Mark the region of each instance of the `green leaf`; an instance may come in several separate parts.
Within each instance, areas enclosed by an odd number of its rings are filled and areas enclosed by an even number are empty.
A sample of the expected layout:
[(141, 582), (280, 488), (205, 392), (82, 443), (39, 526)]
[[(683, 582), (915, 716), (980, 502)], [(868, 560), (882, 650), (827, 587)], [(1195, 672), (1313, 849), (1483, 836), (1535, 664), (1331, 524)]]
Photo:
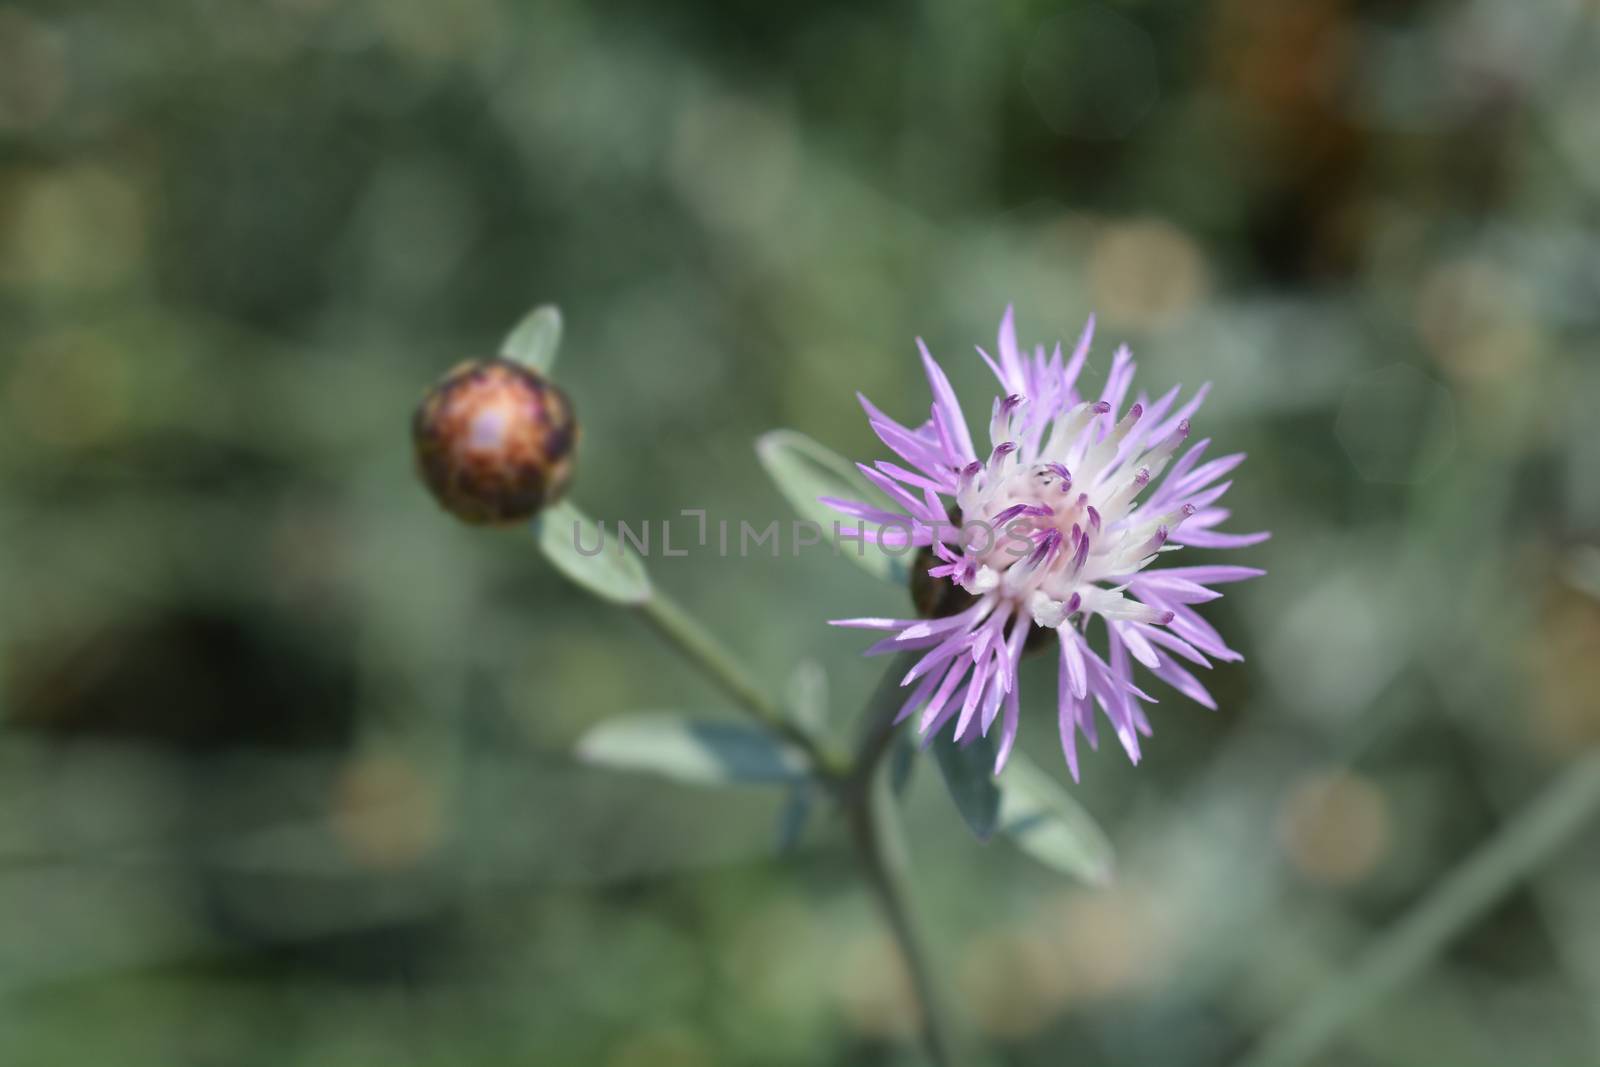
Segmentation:
[(575, 753), (584, 762), (613, 769), (651, 773), (684, 783), (711, 786), (760, 783), (797, 783), (809, 778), (805, 757), (795, 748), (760, 726), (732, 721), (690, 719), (677, 713), (638, 713), (607, 720), (588, 731), (578, 742)]
[(636, 605), (646, 602), (652, 595), (652, 587), (642, 561), (630, 547), (617, 541), (615, 530), (607, 531), (569, 503), (563, 502), (549, 508), (536, 522), (540, 545), (548, 560), (567, 577), (603, 599), (622, 604)]
[(1079, 878), (1092, 885), (1104, 885), (1111, 880), (1114, 856), (1111, 844), (1097, 823), (1056, 779), (1015, 751), (998, 779), (1002, 795), (998, 827), (1022, 849), (1047, 866)]
[[(821, 496), (875, 503), (889, 511), (893, 509), (849, 461), (802, 433), (781, 428), (764, 434), (756, 443), (757, 456), (773, 482), (802, 519), (813, 521), (823, 530), (822, 544), (833, 544), (834, 523), (838, 522), (843, 530), (854, 530), (859, 523), (818, 501)], [(898, 557), (874, 545), (852, 540), (840, 543), (840, 553), (880, 579), (904, 587), (908, 579), (915, 548), (906, 548)], [(876, 528), (870, 523), (866, 524), (868, 531)]]
[(916, 748), (913, 732), (908, 729), (899, 729), (887, 756), (889, 782), (893, 793), (898, 796), (903, 795), (909, 784), (915, 764)]
[(528, 313), (502, 342), (500, 353), (503, 358), (521, 363), (543, 374), (549, 374), (556, 360), (563, 330), (562, 318), (559, 309), (553, 305), (543, 305)]
[(993, 737), (981, 737), (963, 746), (953, 740), (953, 728), (945, 728), (932, 743), (931, 748), (949, 794), (969, 827), (980, 840), (987, 840), (998, 826), (1001, 803), (1001, 792), (993, 774), (995, 750)]

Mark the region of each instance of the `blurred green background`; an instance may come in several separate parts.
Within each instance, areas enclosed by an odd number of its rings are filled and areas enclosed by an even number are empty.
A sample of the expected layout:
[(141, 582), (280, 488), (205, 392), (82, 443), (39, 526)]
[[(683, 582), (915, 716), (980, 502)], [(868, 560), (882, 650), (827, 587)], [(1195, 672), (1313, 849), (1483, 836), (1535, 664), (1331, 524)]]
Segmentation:
[[(914, 777), (907, 812), (933, 950), (988, 1063), (1225, 1067), (1329, 990), (1467, 861), (1600, 740), (1600, 7), (1590, 0), (1101, 2), (504, 0), (0, 0), (0, 1064), (494, 1065), (917, 1064), (915, 1008), (835, 821), (819, 817), (795, 856), (774, 857), (777, 795), (711, 793), (574, 766), (572, 739), (608, 714), (666, 708), (733, 714), (634, 617), (592, 602), (549, 570), (526, 532), (468, 530), (438, 511), (411, 476), (407, 418), (422, 388), (457, 359), (486, 354), (531, 304), (559, 302), (568, 322), (559, 375), (585, 425), (574, 500), (604, 518), (788, 518), (750, 449), (761, 431), (790, 425), (855, 458), (883, 458), (853, 399), (857, 389), (905, 420), (927, 409), (913, 337), (941, 354), (970, 410), (986, 411), (991, 388), (975, 355), (1013, 301), (1025, 343), (1073, 337), (1092, 309), (1102, 326), (1091, 381), (1131, 342), (1146, 390), (1216, 382), (1196, 431), (1252, 453), (1232, 492), (1238, 529), (1272, 528), (1270, 543), (1227, 557), (1271, 570), (1207, 609), (1247, 662), (1213, 672), (1220, 713), (1165, 699), (1141, 767), (1103, 750), (1074, 790), (1118, 846), (1117, 884), (1091, 891), (967, 833), (928, 767)], [(1306, 1063), (1542, 1067), (1600, 1063), (1600, 824), (1590, 817)], [(795, 559), (653, 559), (654, 578), (709, 621), (776, 687), (804, 659), (825, 663), (842, 737), (881, 667), (827, 617), (901, 613), (904, 596), (815, 551)], [(1025, 665), (1023, 747), (1059, 776), (1049, 657)]]

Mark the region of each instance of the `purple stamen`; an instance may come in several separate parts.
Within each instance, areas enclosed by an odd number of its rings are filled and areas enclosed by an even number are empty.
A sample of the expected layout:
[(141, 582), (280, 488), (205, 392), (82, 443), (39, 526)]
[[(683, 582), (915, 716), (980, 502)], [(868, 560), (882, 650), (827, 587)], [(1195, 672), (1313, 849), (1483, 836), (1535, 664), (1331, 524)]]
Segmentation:
[[(1178, 629), (1176, 608), (1214, 596), (1208, 585), (1260, 575), (1255, 568), (1202, 565), (1145, 571), (1180, 544), (1237, 548), (1259, 538), (1209, 530), (1227, 514), (1218, 503), (1228, 486), (1217, 481), (1242, 455), (1199, 465), (1206, 443), (1186, 445), (1206, 387), (1169, 417), (1178, 387), (1154, 400), (1134, 388), (1131, 355), (1124, 345), (1114, 355), (1104, 400), (1089, 400), (1079, 379), (1089, 357), (1092, 318), (1070, 356), (1019, 346), (1010, 308), (1000, 324), (998, 360), (979, 350), (1008, 393), (982, 397), (993, 413), (984, 439), (992, 448), (987, 458), (976, 451), (948, 378), (923, 346), (923, 363), (935, 401), (922, 422), (901, 426), (862, 399), (872, 430), (914, 470), (882, 464), (873, 481), (903, 505), (924, 529), (945, 516), (941, 495), (961, 505), (951, 522), (990, 526), (984, 539), (939, 526), (919, 572), (972, 593), (969, 606), (956, 616), (925, 622), (885, 619), (844, 620), (848, 624), (900, 632), (868, 649), (870, 654), (916, 648), (920, 659), (904, 680), (915, 685), (898, 716), (918, 718), (925, 738), (941, 728), (969, 745), (981, 737), (999, 738), (993, 773), (1001, 774), (1019, 727), (1017, 659), (1037, 615), (1056, 622), (1061, 646), (1057, 717), (1068, 768), (1077, 780), (1079, 735), (1095, 746), (1096, 704), (1113, 718), (1117, 739), (1135, 763), (1150, 725), (1139, 704), (1153, 700), (1134, 683), (1131, 660), (1150, 665), (1181, 693), (1211, 708), (1217, 704), (1197, 679), (1168, 662), (1167, 651), (1200, 664), (1241, 658), (1185, 607), (1185, 626)], [(1114, 653), (1108, 659), (1091, 650), (1087, 635), (1096, 614), (1110, 622)], [(1078, 471), (1043, 456), (1082, 457)], [(1203, 512), (1205, 532), (1178, 535)], [(1074, 473), (1095, 487), (1093, 494), (1074, 484)], [(871, 510), (845, 501), (847, 515)], [(1010, 540), (1003, 562), (997, 546)]]
[(1027, 511), (1029, 505), (1021, 504), (1015, 504), (1002, 510), (990, 519), (991, 524), (997, 526), (1002, 525)]
[(1051, 529), (1039, 538), (1039, 543), (1026, 562), (1028, 567), (1036, 567), (1052, 554), (1059, 545), (1061, 538), (1059, 531)]
[(1079, 573), (1086, 562), (1090, 546), (1090, 538), (1086, 533), (1078, 542), (1071, 569), (1073, 574)]
[(1140, 548), (1139, 555), (1147, 556), (1160, 550), (1169, 537), (1169, 530), (1166, 525), (1159, 526), (1152, 535)]

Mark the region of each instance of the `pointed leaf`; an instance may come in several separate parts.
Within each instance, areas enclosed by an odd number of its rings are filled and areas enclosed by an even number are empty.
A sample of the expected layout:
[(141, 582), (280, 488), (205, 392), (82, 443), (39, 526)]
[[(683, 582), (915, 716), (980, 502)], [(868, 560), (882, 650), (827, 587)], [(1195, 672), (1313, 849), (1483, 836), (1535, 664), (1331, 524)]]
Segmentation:
[(950, 796), (969, 827), (980, 840), (988, 840), (998, 825), (1002, 794), (993, 775), (995, 752), (993, 738), (981, 737), (965, 745), (955, 742), (952, 728), (944, 731), (932, 742), (931, 748)]
[(548, 509), (536, 522), (541, 549), (552, 564), (570, 579), (603, 599), (622, 604), (640, 604), (651, 598), (652, 588), (642, 561), (630, 546), (619, 542), (615, 532), (588, 518), (572, 504), (563, 502)]
[(1092, 885), (1104, 885), (1111, 880), (1114, 858), (1111, 843), (1095, 821), (1059, 782), (1019, 753), (1013, 753), (999, 779), (1002, 795), (999, 816), (1000, 829), (1020, 847), (1045, 865), (1079, 878)]
[(887, 757), (889, 781), (892, 792), (896, 795), (903, 795), (909, 784), (915, 764), (916, 747), (911, 730), (901, 728), (893, 742)]
[[(856, 529), (858, 523), (818, 500), (827, 497), (860, 501), (895, 510), (848, 460), (800, 432), (783, 429), (770, 431), (757, 440), (756, 448), (759, 459), (772, 481), (802, 519), (816, 523), (822, 531), (822, 545), (833, 545), (835, 522), (846, 532)], [(840, 553), (880, 579), (902, 586), (906, 584), (915, 550), (908, 547), (897, 556), (883, 550), (879, 546), (854, 540), (839, 542)]]
[(793, 783), (809, 778), (803, 753), (757, 725), (731, 721), (691, 719), (679, 714), (653, 712), (623, 716), (600, 723), (580, 738), (575, 750), (580, 759), (593, 765), (656, 774), (679, 782), (711, 786), (760, 783)]
[(502, 344), (500, 353), (503, 358), (521, 363), (543, 374), (548, 374), (555, 363), (563, 331), (562, 317), (558, 308), (553, 305), (543, 305), (528, 313), (508, 335)]

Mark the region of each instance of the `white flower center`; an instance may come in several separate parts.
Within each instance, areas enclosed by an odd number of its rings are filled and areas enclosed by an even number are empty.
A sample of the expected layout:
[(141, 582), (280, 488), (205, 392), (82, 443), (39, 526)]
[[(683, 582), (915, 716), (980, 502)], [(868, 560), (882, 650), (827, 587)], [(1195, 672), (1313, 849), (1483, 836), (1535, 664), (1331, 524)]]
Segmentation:
[(1150, 611), (1100, 583), (1119, 583), (1148, 564), (1192, 508), (1146, 516), (1136, 500), (1157, 477), (1188, 433), (1187, 422), (1147, 449), (1139, 425), (1144, 410), (1138, 403), (1112, 427), (1108, 404), (1081, 403), (1045, 425), (1029, 423), (1021, 414), (1022, 398), (1010, 397), (997, 403), (990, 434), (995, 446), (987, 462), (974, 462), (961, 473), (957, 501), (963, 519), (962, 545), (966, 566), (954, 575), (960, 586), (977, 595), (994, 591), (1021, 607), (1040, 625), (1056, 627), (1081, 609), (1113, 617), (1141, 619)]

